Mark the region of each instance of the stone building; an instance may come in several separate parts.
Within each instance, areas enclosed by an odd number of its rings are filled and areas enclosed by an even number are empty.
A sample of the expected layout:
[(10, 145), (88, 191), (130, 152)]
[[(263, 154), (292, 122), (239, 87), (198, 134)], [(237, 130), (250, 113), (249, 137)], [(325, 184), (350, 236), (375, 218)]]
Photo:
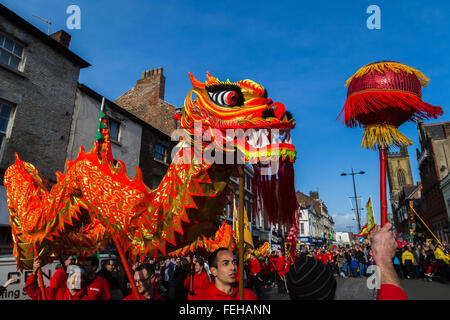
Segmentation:
[[(310, 191), (309, 196), (297, 190), (296, 195), (301, 213), (300, 223), (304, 224), (303, 226), (306, 230), (306, 223), (309, 234), (303, 233), (300, 240), (302, 243), (316, 245), (325, 245), (331, 243), (335, 237), (334, 222), (331, 216), (329, 215), (328, 210), (323, 200), (319, 198), (319, 193), (317, 192)], [(302, 229), (302, 225), (300, 224), (299, 228), (300, 232)]]
[[(56, 181), (55, 171), (64, 171), (66, 155), (70, 133), (70, 129), (74, 107), (78, 77), (81, 69), (91, 65), (69, 49), (70, 36), (62, 30), (49, 36), (5, 7), (0, 3), (0, 164), (1, 181), (2, 185), (5, 170), (14, 162), (14, 152), (18, 153), (21, 159), (35, 165), (44, 177), (51, 182)], [(10, 238), (9, 216), (3, 217), (8, 213), (6, 205), (6, 193), (1, 185), (0, 216), (0, 246), (6, 246), (5, 250), (10, 250), (11, 243)]]
[(389, 195), (391, 207), (392, 212), (394, 212), (398, 205), (398, 198), (399, 194), (404, 186), (413, 186), (414, 184), (410, 162), (409, 155), (407, 147), (403, 147), (397, 152), (390, 150), (387, 153), (387, 173), (389, 188)]
[(441, 183), (447, 176), (449, 172), (450, 130), (450, 122), (446, 122), (427, 124), (418, 121), (417, 125), (419, 133), (420, 145), (420, 150), (417, 148), (417, 153), (418, 165), (422, 182), (422, 213), (422, 217), (440, 241), (449, 241), (449, 214), (447, 210), (446, 203), (441, 187)]

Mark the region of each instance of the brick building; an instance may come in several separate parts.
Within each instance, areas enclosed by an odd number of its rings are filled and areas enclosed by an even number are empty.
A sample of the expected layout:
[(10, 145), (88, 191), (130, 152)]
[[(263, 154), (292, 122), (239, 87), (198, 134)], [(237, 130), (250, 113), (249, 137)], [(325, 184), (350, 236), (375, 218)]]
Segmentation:
[(424, 124), (418, 121), (417, 125), (419, 133), (420, 143), (420, 150), (417, 148), (417, 153), (418, 165), (423, 186), (422, 195), (422, 217), (437, 237), (442, 241), (449, 241), (449, 215), (446, 209), (446, 205), (441, 187), (441, 183), (449, 173), (450, 129), (450, 122), (445, 122), (429, 124)]
[[(0, 172), (2, 185), (5, 170), (14, 162), (14, 152), (18, 153), (22, 160), (32, 163), (50, 183), (56, 182), (55, 172), (59, 171), (64, 172), (66, 158), (76, 159), (80, 145), (89, 151), (95, 139), (102, 96), (84, 85), (78, 83), (80, 70), (91, 65), (69, 49), (71, 36), (62, 30), (49, 36), (2, 5), (0, 5)], [(111, 122), (112, 146), (113, 156), (125, 162), (128, 176), (134, 176), (136, 166), (140, 167), (145, 184), (152, 188), (156, 188), (169, 167), (171, 149), (176, 143), (171, 141), (170, 134), (175, 126), (174, 114), (176, 108), (163, 100), (165, 80), (160, 67), (153, 72), (147, 72), (144, 80), (139, 82), (139, 88), (145, 87), (143, 97), (147, 97), (150, 102), (155, 102), (158, 107), (156, 112), (143, 103), (147, 113), (153, 115), (145, 120), (148, 115), (137, 116), (111, 101), (107, 100)], [(0, 184), (0, 252), (11, 253), (12, 243), (5, 188)], [(152, 126), (151, 121), (165, 130), (168, 134)], [(163, 117), (163, 110), (168, 113)], [(159, 122), (159, 117), (166, 119)], [(150, 82), (155, 85), (147, 86)]]
[(416, 212), (422, 216), (422, 208), (421, 210), (422, 200), (421, 196), (422, 190), (421, 182), (416, 185), (405, 185), (397, 195), (395, 210), (393, 212), (393, 219), (396, 233), (398, 237), (409, 242), (414, 241), (414, 234), (421, 238), (424, 238), (423, 233), (425, 229), (410, 207), (412, 206)]
[(162, 67), (143, 72), (141, 79), (137, 80), (136, 85), (127, 91), (115, 100), (114, 102), (167, 135), (171, 136), (173, 131), (177, 126), (174, 116), (177, 108), (164, 100), (165, 88), (165, 78)]

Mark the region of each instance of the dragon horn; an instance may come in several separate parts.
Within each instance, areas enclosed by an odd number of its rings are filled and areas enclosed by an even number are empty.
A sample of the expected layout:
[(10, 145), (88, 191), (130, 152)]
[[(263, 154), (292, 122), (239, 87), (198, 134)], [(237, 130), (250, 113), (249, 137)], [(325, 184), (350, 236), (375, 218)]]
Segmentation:
[(192, 83), (192, 85), (196, 88), (202, 89), (205, 88), (205, 84), (199, 81), (193, 76), (191, 72), (189, 72), (190, 79)]
[(207, 70), (206, 74), (207, 76), (207, 80), (208, 84), (217, 83), (218, 81), (219, 80), (215, 77), (211, 76), (209, 72)]

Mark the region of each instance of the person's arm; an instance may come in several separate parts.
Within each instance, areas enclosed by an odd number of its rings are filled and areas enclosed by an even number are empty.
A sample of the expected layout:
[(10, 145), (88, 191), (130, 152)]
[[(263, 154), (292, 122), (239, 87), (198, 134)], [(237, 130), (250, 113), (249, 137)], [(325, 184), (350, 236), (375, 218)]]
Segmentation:
[(371, 241), (374, 260), (379, 270), (381, 286), (378, 292), (377, 300), (406, 300), (407, 296), (402, 287), (394, 267), (392, 260), (395, 254), (397, 245), (391, 230), (392, 226), (389, 222), (381, 229), (378, 225), (371, 234)]
[(1, 287), (0, 285), (0, 295), (2, 295), (6, 290), (6, 289), (8, 286), (16, 281), (16, 279), (12, 278), (8, 279)]
[(25, 290), (28, 296), (33, 300), (40, 300), (42, 299), (42, 295), (38, 284), (37, 275), (36, 276), (37, 271), (41, 266), (39, 258), (35, 258), (33, 264), (33, 271), (31, 275), (27, 278), (25, 285)]

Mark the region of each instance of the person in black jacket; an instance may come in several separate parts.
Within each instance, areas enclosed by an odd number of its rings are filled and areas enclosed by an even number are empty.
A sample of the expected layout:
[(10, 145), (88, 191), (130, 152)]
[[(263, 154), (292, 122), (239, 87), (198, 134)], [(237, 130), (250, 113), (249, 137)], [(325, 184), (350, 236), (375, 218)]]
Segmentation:
[(184, 280), (187, 274), (181, 263), (181, 258), (177, 257), (174, 263), (169, 263), (168, 268), (167, 293), (167, 297), (169, 301), (180, 300), (178, 301), (184, 300)]
[(356, 252), (355, 255), (359, 265), (359, 272), (361, 277), (365, 275), (366, 265), (366, 261), (365, 256), (363, 252), (360, 247), (358, 247)]

